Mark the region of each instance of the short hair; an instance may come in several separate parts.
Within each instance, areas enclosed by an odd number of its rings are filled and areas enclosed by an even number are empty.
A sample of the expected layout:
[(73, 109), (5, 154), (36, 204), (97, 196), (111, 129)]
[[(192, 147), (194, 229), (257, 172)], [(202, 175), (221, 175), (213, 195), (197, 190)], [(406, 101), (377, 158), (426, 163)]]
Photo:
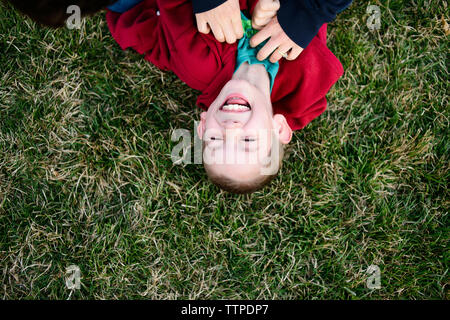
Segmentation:
[(207, 173), (209, 180), (215, 185), (221, 189), (228, 192), (235, 194), (249, 194), (257, 191), (263, 188), (271, 182), (278, 174), (270, 175), (263, 175), (259, 177), (254, 180), (247, 182), (240, 182), (221, 175), (218, 175), (208, 170), (208, 166), (205, 165), (205, 169)]
[[(269, 184), (273, 180), (277, 177), (280, 168), (281, 168), (284, 155), (284, 145), (278, 142), (279, 150), (279, 158), (278, 169), (276, 173), (271, 175), (263, 175), (259, 176), (253, 180), (246, 182), (240, 182), (218, 174), (214, 173), (206, 163), (204, 165), (205, 170), (210, 181), (215, 185), (221, 189), (228, 192), (236, 194), (249, 194), (257, 191), (262, 189)], [(203, 149), (205, 148), (205, 144), (203, 142)], [(271, 155), (272, 150), (270, 150)]]
[(80, 7), (82, 16), (92, 15), (103, 9), (117, 0), (8, 0), (14, 7), (24, 14), (28, 16), (37, 23), (47, 26), (55, 28), (63, 26), (65, 22), (70, 15), (66, 12), (68, 7), (72, 5), (76, 5)]

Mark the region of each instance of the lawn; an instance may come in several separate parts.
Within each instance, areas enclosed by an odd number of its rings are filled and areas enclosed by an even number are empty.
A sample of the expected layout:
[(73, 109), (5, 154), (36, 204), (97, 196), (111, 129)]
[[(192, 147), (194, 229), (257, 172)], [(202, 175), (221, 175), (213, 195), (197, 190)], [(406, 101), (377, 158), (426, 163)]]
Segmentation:
[[(42, 29), (0, 1), (0, 298), (5, 299), (416, 299), (449, 298), (449, 218), (449, 144), (448, 70), (449, 36), (444, 21), (450, 22), (447, 1), (356, 1), (329, 26), (329, 46), (345, 67), (345, 74), (329, 93), (328, 111), (294, 136), (280, 175), (270, 187), (249, 196), (226, 194), (209, 183), (201, 165), (174, 165), (171, 160), (172, 130), (179, 128), (192, 129), (201, 112), (195, 105), (196, 93), (169, 72), (161, 72), (132, 51), (122, 52), (110, 35), (102, 13), (84, 21), (81, 29)], [(77, 264), (81, 272), (81, 288), (70, 290), (65, 285), (66, 267)], [(366, 25), (368, 3), (381, 8), (381, 29), (372, 31)], [(366, 272), (371, 264), (380, 267), (380, 288), (369, 288), (366, 283), (372, 275)]]

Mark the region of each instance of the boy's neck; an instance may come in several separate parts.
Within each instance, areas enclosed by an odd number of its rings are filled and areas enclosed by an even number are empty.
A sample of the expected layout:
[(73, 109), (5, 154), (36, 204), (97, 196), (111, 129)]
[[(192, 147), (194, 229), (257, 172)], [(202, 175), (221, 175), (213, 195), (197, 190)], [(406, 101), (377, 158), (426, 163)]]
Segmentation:
[(265, 94), (270, 101), (270, 80), (268, 72), (263, 64), (253, 64), (251, 65), (246, 62), (244, 62), (235, 72), (232, 79), (240, 80), (244, 80), (255, 86)]

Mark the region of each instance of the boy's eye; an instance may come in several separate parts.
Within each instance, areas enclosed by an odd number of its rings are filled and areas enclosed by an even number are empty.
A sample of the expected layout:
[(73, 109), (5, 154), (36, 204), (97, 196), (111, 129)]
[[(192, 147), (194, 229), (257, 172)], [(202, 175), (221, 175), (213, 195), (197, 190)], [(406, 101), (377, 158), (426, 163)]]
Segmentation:
[(247, 137), (243, 139), (245, 142), (252, 142), (257, 140), (255, 138)]
[(215, 137), (211, 137), (210, 140), (214, 141), (219, 140), (223, 140), (221, 138)]

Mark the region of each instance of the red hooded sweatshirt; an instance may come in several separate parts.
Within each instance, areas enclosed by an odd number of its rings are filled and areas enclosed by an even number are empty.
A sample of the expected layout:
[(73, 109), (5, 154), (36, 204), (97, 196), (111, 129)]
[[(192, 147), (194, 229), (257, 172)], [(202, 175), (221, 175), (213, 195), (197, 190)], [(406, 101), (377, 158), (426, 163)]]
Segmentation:
[[(114, 38), (123, 49), (132, 48), (162, 70), (171, 70), (184, 82), (192, 88), (202, 92), (197, 100), (197, 105), (206, 111), (223, 87), (232, 77), (236, 64), (237, 44), (219, 43), (211, 33), (206, 35), (199, 33), (196, 27), (191, 0), (144, 0), (123, 14), (108, 11), (106, 16), (109, 28)], [(340, 62), (326, 46), (327, 25), (324, 25), (308, 46), (295, 61), (280, 60), (280, 67), (275, 80), (271, 96), (274, 114), (283, 114), (293, 130), (301, 129), (325, 111), (327, 103), (325, 95), (343, 73), (343, 68)], [(251, 15), (258, 0), (240, 0), (240, 10), (249, 10)]]

